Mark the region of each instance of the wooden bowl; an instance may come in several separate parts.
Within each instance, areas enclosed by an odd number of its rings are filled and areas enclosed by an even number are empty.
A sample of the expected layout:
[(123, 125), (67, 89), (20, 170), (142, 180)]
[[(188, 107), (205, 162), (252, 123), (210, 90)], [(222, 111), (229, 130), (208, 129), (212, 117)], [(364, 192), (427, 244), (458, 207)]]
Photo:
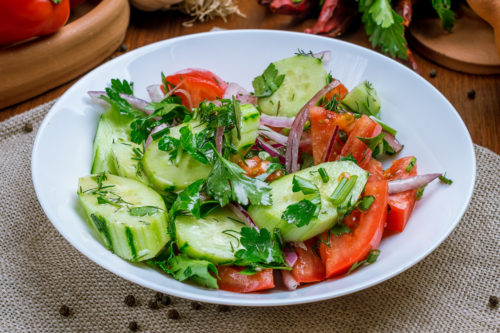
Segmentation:
[(98, 65), (104, 59), (112, 54), (124, 40), (130, 16), (130, 9), (128, 0), (103, 0), (84, 15), (66, 25), (54, 34), (8, 48), (0, 50), (0, 108), (6, 107), (38, 95), (69, 81)]

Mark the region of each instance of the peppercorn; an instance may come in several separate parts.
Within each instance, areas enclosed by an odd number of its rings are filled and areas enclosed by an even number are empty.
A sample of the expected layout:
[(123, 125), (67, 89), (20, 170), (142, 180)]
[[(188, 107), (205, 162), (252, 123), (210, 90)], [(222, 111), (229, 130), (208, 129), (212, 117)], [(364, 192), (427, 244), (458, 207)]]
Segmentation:
[(128, 50), (128, 46), (124, 43), (122, 44), (121, 44), (119, 48), (120, 52), (126, 52)]
[(68, 317), (70, 314), (70, 310), (68, 306), (64, 305), (62, 305), (59, 310), (60, 315), (65, 316), (63, 317)]
[(138, 325), (136, 321), (131, 321), (128, 326), (128, 328), (131, 330), (129, 331), (136, 332), (138, 329)]
[(493, 309), (498, 307), (499, 300), (497, 296), (495, 296), (491, 295), (489, 298), (489, 304), (490, 308), (492, 308)]
[(429, 73), (429, 76), (432, 78), (436, 77), (437, 73), (437, 71), (435, 69), (431, 69)]
[(171, 302), (171, 298), (167, 295), (162, 295), (161, 300), (160, 298), (161, 305), (162, 303), (165, 307), (166, 306), (170, 305), (172, 301)]
[(230, 307), (226, 305), (218, 305), (217, 307), (217, 311), (220, 312), (226, 312), (230, 311)]
[(33, 131), (33, 126), (30, 122), (26, 122), (28, 123), (25, 123), (24, 128), (25, 132), (29, 132), (28, 133)]
[(126, 296), (124, 301), (127, 306), (132, 307), (136, 305), (136, 300), (134, 296), (132, 295), (128, 295)]
[(175, 320), (180, 319), (180, 315), (178, 311), (175, 309), (170, 309), (167, 313), (168, 318), (171, 319)]
[(149, 308), (153, 310), (155, 310), (159, 308), (158, 302), (154, 299), (153, 300), (149, 300), (148, 305)]
[(474, 99), (476, 94), (475, 90), (474, 89), (470, 89), (467, 93), (468, 98), (470, 99)]
[(163, 295), (161, 292), (157, 292), (155, 295), (155, 299), (158, 301), (161, 301), (161, 299)]
[(194, 310), (200, 310), (202, 307), (202, 305), (198, 302), (191, 302), (191, 308)]

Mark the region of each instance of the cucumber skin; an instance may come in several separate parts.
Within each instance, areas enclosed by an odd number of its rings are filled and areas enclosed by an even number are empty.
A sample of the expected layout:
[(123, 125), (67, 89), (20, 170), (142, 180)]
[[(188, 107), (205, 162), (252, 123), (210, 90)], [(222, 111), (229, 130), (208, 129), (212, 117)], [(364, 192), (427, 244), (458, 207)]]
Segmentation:
[[(158, 148), (158, 144), (159, 140), (152, 141), (145, 152), (143, 160), (143, 166), (145, 173), (153, 187), (162, 194), (173, 191), (179, 191), (184, 189), (196, 180), (207, 177), (211, 170), (211, 166), (202, 163), (196, 160), (189, 154), (184, 152), (178, 166), (175, 165), (174, 161), (169, 161), (170, 157), (170, 153), (163, 151)], [(176, 138), (180, 138), (180, 128), (187, 126), (191, 126), (192, 133), (197, 133), (205, 128), (199, 125), (199, 121), (192, 121), (170, 128), (170, 136)]]
[[(235, 260), (234, 253), (242, 247), (239, 241), (241, 229), (245, 224), (241, 222), (236, 222), (237, 218), (229, 209), (219, 208), (209, 214), (205, 217), (198, 220), (194, 217), (190, 215), (177, 216), (175, 219), (176, 238), (178, 245), (182, 252), (193, 258), (208, 260), (219, 265), (232, 263)], [(234, 236), (229, 236), (222, 231), (233, 230), (237, 232), (229, 232)]]
[[(341, 173), (348, 172), (352, 175), (358, 175), (358, 179), (354, 188), (351, 193), (356, 197), (347, 199), (341, 204), (344, 205), (350, 200), (351, 204), (355, 203), (362, 192), (368, 178), (369, 173), (350, 161), (339, 161), (337, 162), (329, 162), (320, 164), (283, 177), (271, 183), (273, 203), (272, 206), (265, 206), (253, 205), (249, 207), (248, 212), (258, 227), (272, 230), (275, 228), (279, 228), (285, 241), (305, 241), (333, 227), (338, 221), (337, 206), (332, 203), (329, 198), (339, 183), (338, 179)], [(292, 192), (292, 180), (294, 175), (302, 177), (314, 183), (319, 188), (321, 196), (321, 212), (317, 218), (313, 218), (307, 226), (298, 227), (280, 219), (284, 211), (289, 205), (297, 202), (304, 198), (303, 192)], [(323, 183), (321, 177), (317, 171), (320, 167), (324, 168), (329, 176), (329, 182)]]
[(117, 173), (111, 152), (111, 146), (116, 139), (121, 138), (128, 141), (131, 129), (130, 125), (133, 120), (129, 117), (120, 113), (116, 108), (110, 107), (107, 111), (102, 114), (99, 121), (93, 143), (93, 160), (90, 173), (95, 174), (103, 172), (108, 172), (113, 174)]
[(357, 113), (365, 114), (369, 116), (372, 115), (378, 117), (380, 112), (381, 102), (377, 92), (371, 84), (367, 81), (363, 81), (362, 83), (358, 85), (347, 94), (342, 101), (342, 104), (347, 107), (350, 111)]
[(327, 82), (328, 74), (321, 61), (322, 60), (307, 56), (297, 55), (292, 57), (283, 59), (274, 63), (278, 71), (278, 75), (285, 74), (284, 80), (280, 87), (271, 96), (258, 99), (259, 106), (262, 112), (272, 116), (279, 116), (294, 117), (307, 102), (321, 89), (325, 86)]
[(245, 156), (249, 149), (253, 146), (258, 135), (258, 130), (260, 123), (260, 113), (254, 105), (250, 104), (245, 104), (240, 106), (241, 114), (241, 121), (240, 119), (241, 128), (240, 139), (238, 139), (238, 134), (236, 128), (233, 128), (231, 132), (231, 141), (234, 148), (239, 151), (239, 155), (235, 156), (236, 159), (238, 159), (240, 155)]
[(169, 220), (165, 205), (161, 196), (145, 185), (137, 181), (109, 174), (105, 174), (108, 179), (102, 185), (122, 184), (113, 188), (125, 200), (137, 206), (155, 206), (162, 209), (152, 216), (134, 217), (130, 216), (127, 209), (123, 208), (116, 212), (116, 207), (106, 204), (98, 204), (96, 196), (88, 192), (84, 193), (87, 189), (96, 187), (97, 183), (92, 179), (95, 175), (80, 178), (78, 197), (89, 222), (98, 234), (107, 248), (122, 258), (132, 261), (140, 261), (150, 259), (156, 256), (170, 239), (167, 229)]

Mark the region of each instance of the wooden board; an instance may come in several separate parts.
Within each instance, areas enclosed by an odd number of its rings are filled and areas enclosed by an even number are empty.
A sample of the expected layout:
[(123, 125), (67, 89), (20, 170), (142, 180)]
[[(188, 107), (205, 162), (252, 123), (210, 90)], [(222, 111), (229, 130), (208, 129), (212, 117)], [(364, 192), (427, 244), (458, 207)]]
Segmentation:
[(430, 60), (449, 68), (466, 73), (479, 74), (496, 74), (500, 73), (500, 60), (495, 43), (494, 33), (492, 27), (473, 12), (470, 8), (463, 6), (461, 9), (462, 14), (458, 17), (455, 25), (451, 33), (446, 32), (442, 27), (439, 19), (426, 17), (418, 18), (414, 18), (409, 30), (408, 39), (410, 46), (419, 53)]
[(38, 95), (71, 80), (96, 66), (105, 58), (111, 55), (124, 40), (130, 16), (130, 8), (127, 0), (103, 0), (84, 14), (85, 7), (76, 9), (77, 18), (66, 25), (53, 35), (37, 39), (5, 49), (0, 50), (0, 108), (6, 107)]

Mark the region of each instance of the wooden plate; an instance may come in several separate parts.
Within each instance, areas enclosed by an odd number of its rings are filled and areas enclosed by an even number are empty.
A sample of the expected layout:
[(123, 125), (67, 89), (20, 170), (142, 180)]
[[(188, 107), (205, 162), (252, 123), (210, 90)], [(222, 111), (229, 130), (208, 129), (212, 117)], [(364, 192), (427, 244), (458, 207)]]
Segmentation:
[(103, 0), (87, 13), (66, 25), (53, 35), (35, 39), (29, 42), (17, 45), (0, 51), (0, 108), (6, 107), (38, 95), (60, 85), (97, 66), (102, 60), (111, 55), (124, 40), (129, 20), (130, 12), (128, 0)]

